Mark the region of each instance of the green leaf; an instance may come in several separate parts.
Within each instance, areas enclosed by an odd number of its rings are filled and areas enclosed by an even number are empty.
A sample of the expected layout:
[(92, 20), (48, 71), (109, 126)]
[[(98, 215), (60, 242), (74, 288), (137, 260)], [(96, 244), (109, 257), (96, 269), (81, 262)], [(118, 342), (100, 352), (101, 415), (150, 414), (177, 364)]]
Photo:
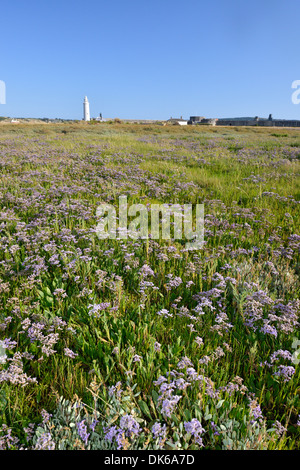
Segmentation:
[(38, 295), (42, 300), (44, 297), (44, 292), (40, 291), (42, 290), (37, 290)]
[(50, 289), (48, 288), (50, 287), (46, 287), (45, 290), (46, 293), (50, 296), (52, 296), (52, 293)]
[(157, 404), (158, 398), (159, 397), (158, 393), (154, 390), (152, 390), (152, 397), (155, 404)]
[(219, 409), (225, 401), (224, 399), (222, 400), (221, 400), (217, 403), (216, 408), (217, 409)]
[(175, 449), (177, 449), (177, 445), (170, 441), (167, 441), (166, 444)]
[(183, 412), (184, 417), (186, 421), (191, 421), (192, 417), (190, 410), (186, 409)]

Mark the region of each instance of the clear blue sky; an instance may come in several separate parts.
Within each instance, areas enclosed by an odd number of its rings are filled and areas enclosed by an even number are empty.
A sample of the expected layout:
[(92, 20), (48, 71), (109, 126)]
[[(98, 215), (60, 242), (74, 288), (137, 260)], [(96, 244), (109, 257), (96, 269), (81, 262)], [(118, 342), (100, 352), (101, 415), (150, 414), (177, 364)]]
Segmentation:
[(167, 119), (171, 116), (189, 118), (190, 114), (209, 117), (258, 116), (267, 117), (271, 112), (274, 118), (300, 119), (300, 106), (292, 103), (292, 82), (300, 79), (300, 4), (299, 0), (113, 0), (2, 0), (0, 6), (0, 79), (6, 83), (6, 104), (0, 104), (0, 115), (15, 117), (40, 117), (82, 119), (84, 95), (89, 97), (92, 118), (102, 113), (104, 118)]

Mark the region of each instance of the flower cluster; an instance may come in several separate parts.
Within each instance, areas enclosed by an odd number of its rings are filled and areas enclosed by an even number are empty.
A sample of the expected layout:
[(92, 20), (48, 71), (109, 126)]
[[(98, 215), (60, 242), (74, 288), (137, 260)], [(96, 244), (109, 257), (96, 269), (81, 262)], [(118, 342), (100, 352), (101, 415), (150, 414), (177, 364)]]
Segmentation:
[(131, 441), (141, 433), (141, 429), (139, 424), (133, 416), (129, 414), (125, 414), (120, 420), (119, 427), (115, 426), (116, 425), (105, 428), (105, 438), (110, 442), (116, 441), (119, 450), (128, 448), (129, 444), (128, 438)]

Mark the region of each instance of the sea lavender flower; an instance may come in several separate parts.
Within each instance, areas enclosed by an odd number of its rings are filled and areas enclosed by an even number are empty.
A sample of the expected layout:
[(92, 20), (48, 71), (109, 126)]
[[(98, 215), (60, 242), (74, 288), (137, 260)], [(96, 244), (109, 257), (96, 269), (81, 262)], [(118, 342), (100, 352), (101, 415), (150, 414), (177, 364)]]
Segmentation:
[(176, 385), (175, 381), (168, 382), (170, 383), (165, 382), (160, 385), (160, 393), (163, 394), (159, 397), (160, 401), (162, 398), (168, 398), (172, 397), (172, 394), (175, 389), (176, 389)]
[(225, 355), (224, 351), (221, 347), (217, 347), (215, 351), (214, 351), (212, 355), (213, 357), (213, 359), (217, 359)]
[(160, 446), (162, 446), (166, 438), (167, 434), (167, 428), (166, 424), (160, 425), (162, 424), (158, 422), (154, 424), (151, 429), (154, 439), (158, 439)]
[(77, 356), (78, 356), (78, 354), (73, 352), (73, 351), (68, 348), (64, 348), (64, 350), (65, 356), (69, 357), (73, 359)]
[(192, 367), (193, 365), (191, 361), (188, 357), (184, 356), (178, 363), (177, 365), (178, 369), (183, 369), (187, 367)]
[(108, 393), (110, 397), (113, 397), (114, 395), (118, 398), (120, 398), (122, 393), (123, 393), (122, 386), (122, 384), (119, 380), (116, 384), (108, 388)]
[(141, 362), (142, 356), (140, 356), (136, 354), (134, 355), (132, 360), (134, 361), (132, 362)]
[(162, 317), (166, 318), (174, 316), (166, 309), (162, 309), (156, 313), (160, 316), (164, 316)]
[(163, 382), (167, 382), (167, 378), (163, 376), (160, 376), (157, 380), (153, 382), (155, 386), (160, 386)]
[(87, 427), (85, 423), (85, 419), (84, 418), (81, 422), (77, 423), (76, 424), (79, 437), (83, 440), (84, 443), (87, 444), (88, 439), (90, 435), (90, 433), (87, 433)]
[(192, 420), (188, 422), (184, 422), (184, 426), (187, 433), (194, 437), (195, 442), (197, 442), (201, 448), (203, 446), (203, 442), (201, 437), (200, 437), (205, 431), (200, 422), (195, 418), (192, 419)]
[(49, 421), (52, 416), (52, 414), (49, 414), (46, 410), (42, 409), (41, 413), (42, 417), (43, 418), (42, 423), (45, 424)]
[(195, 381), (199, 379), (199, 376), (195, 369), (192, 367), (188, 367), (186, 370), (186, 375), (188, 380), (191, 381)]
[(166, 289), (169, 290), (170, 290), (177, 287), (183, 282), (181, 278), (179, 277), (175, 277), (174, 279), (172, 274), (171, 274), (167, 276), (170, 280), (169, 281), (166, 285)]
[(279, 438), (280, 437), (288, 430), (283, 426), (282, 426), (280, 422), (277, 420), (276, 420), (273, 425), (275, 432)]
[(277, 371), (274, 372), (273, 376), (281, 377), (282, 378), (284, 382), (290, 381), (295, 372), (295, 368), (293, 366), (289, 366), (279, 365)]
[(128, 442), (125, 437), (133, 438), (137, 436), (141, 431), (140, 425), (137, 422), (131, 415), (126, 414), (121, 418), (120, 423), (120, 428), (117, 428), (117, 426), (113, 426), (104, 429), (105, 438), (111, 442), (115, 439), (118, 445), (117, 449), (119, 450), (123, 448), (128, 448)]
[(186, 381), (185, 379), (181, 378), (180, 378), (175, 381), (176, 388), (179, 390), (185, 390), (190, 384), (191, 386), (191, 383)]
[(178, 402), (181, 398), (181, 396), (175, 395), (174, 395), (170, 397), (172, 398), (167, 398), (162, 401), (162, 405), (161, 412), (163, 416), (168, 417), (170, 418)]
[(186, 284), (186, 288), (189, 289), (192, 285), (196, 284), (194, 282), (190, 280), (190, 282), (189, 280)]
[(274, 336), (277, 337), (277, 331), (275, 327), (271, 325), (270, 325), (268, 321), (264, 321), (264, 323), (263, 327), (260, 328), (260, 331), (265, 334), (269, 334)]
[(279, 359), (277, 358), (281, 358), (280, 357), (288, 360), (293, 361), (293, 356), (289, 351), (280, 349), (280, 350), (275, 351), (271, 356), (270, 359), (271, 363), (273, 363)]
[(155, 274), (153, 270), (146, 264), (144, 264), (140, 270), (140, 274), (144, 277), (150, 276), (154, 276)]
[(24, 427), (23, 429), (25, 433), (26, 441), (29, 442), (32, 438), (34, 434), (35, 423), (30, 423), (29, 422), (28, 427)]
[(38, 438), (36, 443), (34, 447), (34, 450), (55, 450), (55, 443), (52, 439), (51, 433), (45, 431), (45, 432), (41, 434)]
[(89, 313), (90, 316), (94, 316), (95, 318), (99, 317), (102, 311), (107, 309), (110, 308), (111, 304), (107, 302), (102, 302), (104, 303), (96, 304), (92, 304), (88, 305)]
[(54, 290), (53, 295), (57, 296), (60, 299), (67, 297), (67, 294), (65, 290), (61, 288), (58, 288)]
[(12, 320), (12, 317), (11, 316), (7, 316), (4, 320), (3, 323), (0, 323), (0, 331), (4, 331)]
[(99, 421), (95, 418), (92, 422), (92, 423), (89, 424), (90, 429), (94, 432), (97, 424), (98, 424)]
[(115, 437), (123, 430), (120, 429), (116, 427), (118, 426), (112, 426), (108, 428), (104, 428), (105, 438), (106, 439), (110, 442), (112, 442)]
[[(19, 440), (17, 437), (12, 436), (12, 429), (7, 426), (6, 424), (2, 424), (2, 426), (0, 430), (0, 450), (5, 450), (10, 449), (18, 444)], [(3, 436), (3, 433), (7, 433), (5, 434)]]
[(22, 357), (21, 353), (17, 352), (12, 358), (8, 360), (10, 364), (8, 369), (0, 371), (0, 382), (9, 382), (15, 384), (21, 384), (23, 387), (29, 383), (36, 383), (38, 379), (34, 378), (28, 377), (26, 373), (23, 372), (23, 368)]
[(120, 420), (120, 429), (121, 427), (125, 431), (125, 435), (129, 437), (132, 437), (133, 435), (137, 436), (141, 431), (140, 425), (139, 424), (132, 415), (128, 414), (125, 414)]
[(255, 399), (253, 400), (250, 399), (249, 408), (250, 406), (250, 412), (253, 417), (253, 420), (251, 420), (251, 424), (254, 424), (256, 420), (260, 420), (258, 421), (261, 422), (263, 418), (262, 412), (260, 406)]
[(214, 431), (213, 435), (219, 435), (220, 433), (218, 432), (218, 428), (216, 424), (215, 424), (212, 420), (210, 424), (213, 431)]
[(202, 346), (204, 343), (202, 338), (198, 336), (195, 338), (195, 342), (196, 342), (198, 346)]
[(198, 362), (200, 363), (198, 364), (203, 364), (207, 365), (210, 362), (211, 358), (207, 355), (203, 356), (201, 359), (200, 358)]

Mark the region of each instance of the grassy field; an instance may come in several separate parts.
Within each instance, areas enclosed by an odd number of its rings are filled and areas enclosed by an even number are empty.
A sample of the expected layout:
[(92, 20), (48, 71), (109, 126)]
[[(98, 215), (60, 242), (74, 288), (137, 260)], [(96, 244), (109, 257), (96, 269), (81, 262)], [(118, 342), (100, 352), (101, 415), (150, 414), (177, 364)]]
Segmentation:
[[(75, 123), (71, 124), (0, 124), (0, 449), (300, 449), (300, 396), (299, 273), (300, 131), (296, 129), (230, 128), (218, 127)], [(174, 203), (205, 204), (205, 244), (202, 250), (186, 251), (184, 240), (110, 240), (100, 240), (95, 232), (97, 207), (104, 202), (117, 206), (119, 195), (127, 195), (128, 203)]]

